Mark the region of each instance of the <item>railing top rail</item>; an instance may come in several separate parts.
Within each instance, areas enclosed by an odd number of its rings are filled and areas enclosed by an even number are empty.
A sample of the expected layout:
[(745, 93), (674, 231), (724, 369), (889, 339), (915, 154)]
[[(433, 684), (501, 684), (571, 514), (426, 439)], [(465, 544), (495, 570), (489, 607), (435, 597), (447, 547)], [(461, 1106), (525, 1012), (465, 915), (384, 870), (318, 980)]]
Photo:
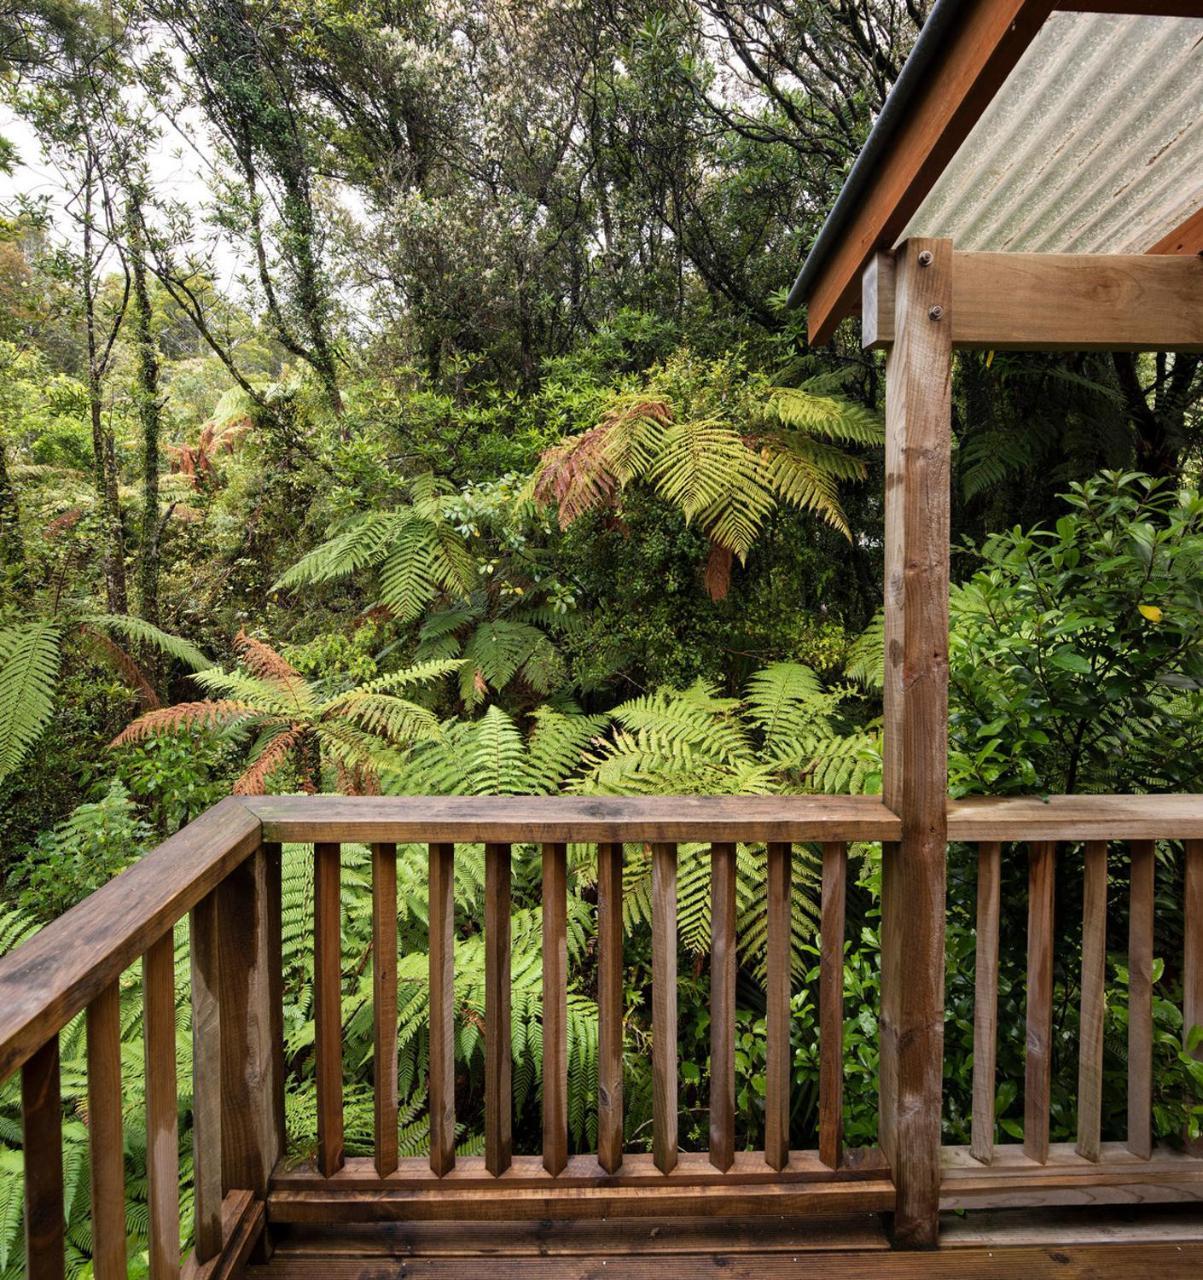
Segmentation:
[(218, 884), (260, 844), (260, 822), (239, 799), (228, 797), (0, 960), (0, 1078), (2, 1082)]
[(263, 823), (264, 839), (272, 841), (440, 842), (495, 843), (682, 841), (800, 841), (897, 840), (900, 835), (900, 821), (878, 797), (870, 796), (742, 796), (626, 797), (271, 797), (246, 798), (249, 810)]
[(1203, 794), (1104, 795), (1077, 795), (1042, 796), (974, 797), (948, 801), (948, 838), (953, 841), (1065, 841), (1096, 840), (1188, 839), (1203, 838)]

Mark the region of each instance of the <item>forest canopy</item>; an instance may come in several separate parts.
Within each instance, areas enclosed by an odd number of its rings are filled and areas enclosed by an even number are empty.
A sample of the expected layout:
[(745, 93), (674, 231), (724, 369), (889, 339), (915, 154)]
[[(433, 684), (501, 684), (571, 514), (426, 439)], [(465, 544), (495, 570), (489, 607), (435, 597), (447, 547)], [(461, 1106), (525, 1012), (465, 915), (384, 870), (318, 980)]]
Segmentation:
[[(880, 789), (883, 365), (849, 320), (820, 348), (784, 297), (929, 8), (912, 0), (601, 0), (209, 0), (32, 0), (0, 9), (0, 642), (0, 951), (10, 948), (228, 793), (615, 794), (874, 792)], [(956, 792), (1203, 791), (1203, 422), (1200, 356), (962, 352), (954, 370), (950, 787)], [(855, 848), (847, 982), (868, 1014), (849, 1020), (849, 1136), (873, 1134), (879, 851)], [(426, 884), (420, 849), (401, 853), (403, 1146), (424, 1149)], [(285, 852), (289, 1128), (300, 1146), (312, 1140), (309, 853)], [(579, 1148), (595, 1139), (596, 989), (583, 927), (595, 910), (594, 866), (584, 851), (570, 869), (571, 1128)], [(539, 884), (520, 875), (514, 905), (519, 1125), (537, 1126)], [(813, 1003), (815, 856), (800, 849), (795, 898), (797, 1131), (813, 1126)], [(371, 929), (361, 876), (344, 903), (348, 1061), (361, 1062), (371, 1037), (362, 967)], [(972, 952), (972, 887), (950, 874), (950, 1061), (969, 1057), (973, 994), (956, 965)], [(466, 928), (456, 981), (465, 1117), (480, 1092), (480, 940)], [(740, 1134), (755, 1142), (763, 1103), (764, 1007), (740, 991)], [(1183, 1027), (1160, 1009), (1158, 1124), (1168, 1134), (1191, 1124)], [(702, 851), (682, 853), (681, 945), (703, 1006), (709, 930)], [(740, 965), (752, 990), (763, 975), (762, 849), (740, 847)], [(648, 980), (648, 853), (628, 850), (631, 1027)], [(690, 1125), (704, 1126), (705, 1027), (682, 1028)], [(20, 1174), (12, 1084), (0, 1096), (0, 1207)], [(479, 920), (484, 890), (479, 849), (456, 866), (463, 917)], [(635, 1142), (651, 1107), (646, 1062), (633, 1054), (629, 1125)], [(1053, 1137), (1072, 1134), (1072, 1061), (1058, 1059)], [(351, 1148), (370, 1127), (370, 1083), (348, 1084)], [(0, 1277), (19, 1269), (18, 1220), (0, 1208)], [(948, 1081), (950, 1131), (967, 1127), (967, 1075)], [(89, 1254), (83, 1195), (72, 1217), (76, 1269)], [(1012, 1135), (1023, 1108), (1002, 1093), (998, 1124)], [(1123, 1115), (1115, 1064), (1105, 1123)], [(144, 1248), (144, 1213), (130, 1212), (132, 1251)], [(145, 1167), (136, 1130), (126, 1153), (131, 1172)], [(66, 1131), (85, 1167), (86, 1125)]]

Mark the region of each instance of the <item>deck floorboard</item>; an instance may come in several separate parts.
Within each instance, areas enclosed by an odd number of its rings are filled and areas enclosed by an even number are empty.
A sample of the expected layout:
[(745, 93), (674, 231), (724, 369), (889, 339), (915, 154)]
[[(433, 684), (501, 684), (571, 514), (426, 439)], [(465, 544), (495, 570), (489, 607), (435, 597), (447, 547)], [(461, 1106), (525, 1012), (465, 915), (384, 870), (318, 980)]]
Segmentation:
[(1129, 1223), (1113, 1211), (1095, 1216), (1064, 1216), (1001, 1212), (946, 1219), (940, 1250), (931, 1253), (890, 1252), (883, 1218), (868, 1214), (836, 1219), (787, 1220), (775, 1218), (663, 1221), (641, 1220), (466, 1223), (426, 1222), (335, 1228), (296, 1227), (280, 1232), (270, 1264), (247, 1268), (245, 1280), (476, 1280), (633, 1280), (654, 1275), (655, 1280), (782, 1280), (804, 1276), (818, 1280), (861, 1280), (863, 1276), (959, 1278), (1014, 1276), (1029, 1280), (1155, 1276), (1162, 1280), (1199, 1276), (1203, 1262), (1203, 1223), (1191, 1212), (1144, 1213)]

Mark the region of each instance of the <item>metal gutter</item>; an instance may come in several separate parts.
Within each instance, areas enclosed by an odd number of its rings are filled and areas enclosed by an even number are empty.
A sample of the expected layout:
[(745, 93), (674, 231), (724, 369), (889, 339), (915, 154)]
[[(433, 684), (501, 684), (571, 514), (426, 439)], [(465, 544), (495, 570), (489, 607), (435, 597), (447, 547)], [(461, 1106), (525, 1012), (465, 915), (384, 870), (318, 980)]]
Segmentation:
[(800, 306), (857, 208), (868, 184), (931, 68), (939, 56), (946, 40), (967, 4), (967, 0), (937, 0), (919, 34), (862, 148), (845, 179), (838, 196), (816, 238), (790, 291), (787, 305), (792, 308)]

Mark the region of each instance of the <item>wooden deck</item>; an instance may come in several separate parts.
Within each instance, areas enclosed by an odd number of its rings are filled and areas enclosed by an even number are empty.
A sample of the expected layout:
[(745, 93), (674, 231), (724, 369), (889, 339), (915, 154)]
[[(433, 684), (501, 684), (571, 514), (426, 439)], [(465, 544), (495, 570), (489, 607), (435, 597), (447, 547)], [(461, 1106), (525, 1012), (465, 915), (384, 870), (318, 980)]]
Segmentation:
[(1022, 1277), (1027, 1280), (1121, 1277), (1125, 1279), (1197, 1277), (1203, 1264), (1203, 1219), (1197, 1211), (1134, 1212), (1120, 1208), (1099, 1216), (981, 1214), (969, 1219), (945, 1214), (938, 1251), (911, 1253), (890, 1251), (884, 1222), (877, 1214), (801, 1223), (778, 1218), (687, 1220), (548, 1221), (528, 1223), (427, 1222), (344, 1228), (291, 1228), (281, 1235), (270, 1263), (245, 1267), (244, 1280), (385, 1280), (406, 1276), (434, 1280), (587, 1280), (702, 1280), (705, 1276), (733, 1280), (841, 1280), (865, 1277)]

